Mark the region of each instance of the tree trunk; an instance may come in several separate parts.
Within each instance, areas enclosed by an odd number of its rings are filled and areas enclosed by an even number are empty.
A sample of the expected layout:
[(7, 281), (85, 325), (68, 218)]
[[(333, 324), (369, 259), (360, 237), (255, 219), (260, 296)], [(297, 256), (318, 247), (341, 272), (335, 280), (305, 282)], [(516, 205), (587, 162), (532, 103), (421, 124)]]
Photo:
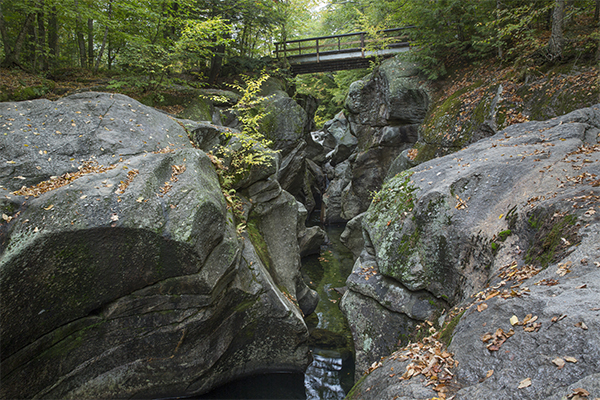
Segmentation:
[(551, 36), (548, 45), (548, 53), (551, 60), (561, 59), (564, 48), (564, 42), (565, 42), (563, 30), (563, 26), (565, 11), (565, 0), (555, 0), (555, 6), (552, 21), (552, 27)]
[(216, 47), (214, 54), (211, 60), (211, 66), (209, 74), (209, 84), (215, 84), (216, 80), (220, 73), (223, 59), (222, 55), (225, 50), (224, 44)]
[(49, 17), (48, 26), (48, 42), (50, 53), (50, 60), (51, 68), (57, 68), (58, 64), (59, 51), (58, 50), (58, 22), (57, 11), (56, 6), (53, 6)]
[[(34, 17), (33, 12), (27, 15), (25, 22), (22, 27), (19, 33), (15, 42), (14, 48), (11, 51), (10, 47), (5, 47), (5, 58), (2, 63), (2, 67), (11, 67), (16, 65), (23, 69), (23, 66), (19, 62), (20, 55), (26, 36), (30, 24)], [(0, 20), (4, 21), (1, 17)]]
[(38, 38), (38, 42), (39, 66), (42, 71), (46, 71), (48, 68), (46, 56), (46, 32), (45, 25), (44, 4), (44, 0), (40, 0), (40, 5), (39, 3), (40, 10), (37, 14), (38, 29), (37, 30)]
[[(501, 61), (503, 58), (503, 49), (499, 39), (499, 41), (497, 49), (498, 53), (498, 57)], [(498, 11), (498, 12), (500, 11), (502, 7), (501, 0), (497, 0), (496, 8)]]
[(78, 8), (78, 0), (75, 0), (76, 22), (76, 34), (79, 51), (80, 60), (80, 64), (82, 68), (86, 68), (87, 62), (84, 34), (83, 36), (82, 26), (81, 15)]
[[(101, 61), (106, 44), (108, 36), (109, 26), (112, 16), (112, 1), (114, 0), (109, 0), (108, 5), (108, 21), (105, 27), (103, 39), (96, 61), (95, 67), (94, 68), (94, 72), (97, 72)], [(109, 54), (109, 59), (110, 57), (110, 52)]]
[(2, 8), (3, 2), (4, 1), (0, 0), (0, 34), (2, 41), (5, 53), (5, 54), (9, 54), (10, 44), (8, 40), (8, 35), (6, 31), (5, 23)]
[(112, 68), (112, 42), (110, 36), (108, 39), (107, 59), (107, 66), (108, 70), (111, 70)]
[(594, 20), (597, 24), (600, 20), (600, 0), (596, 0), (595, 7)]
[(88, 27), (88, 56), (87, 54), (88, 68), (92, 69), (94, 57), (93, 44), (93, 19), (89, 18), (88, 19), (87, 23)]

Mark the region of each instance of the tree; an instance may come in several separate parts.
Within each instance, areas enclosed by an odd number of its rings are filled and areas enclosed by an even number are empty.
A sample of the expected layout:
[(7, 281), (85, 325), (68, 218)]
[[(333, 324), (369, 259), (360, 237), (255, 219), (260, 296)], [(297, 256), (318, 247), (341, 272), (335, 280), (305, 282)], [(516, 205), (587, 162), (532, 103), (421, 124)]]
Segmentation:
[(4, 1), (0, 0), (0, 35), (2, 39), (5, 55), (5, 57), (1, 64), (4, 67), (18, 66), (23, 69), (25, 69), (19, 61), (28, 30), (35, 17), (34, 10), (29, 3), (19, 5), (9, 12), (8, 17), (14, 20), (20, 20), (21, 18), (18, 14), (25, 15), (25, 18), (18, 31), (12, 30), (17, 33), (13, 43), (11, 40), (9, 28), (6, 23), (6, 15), (4, 5)]
[(549, 58), (552, 60), (560, 59), (563, 53), (565, 40), (563, 31), (563, 27), (565, 12), (565, 0), (555, 0), (555, 5), (552, 20), (552, 30), (548, 45), (548, 50)]

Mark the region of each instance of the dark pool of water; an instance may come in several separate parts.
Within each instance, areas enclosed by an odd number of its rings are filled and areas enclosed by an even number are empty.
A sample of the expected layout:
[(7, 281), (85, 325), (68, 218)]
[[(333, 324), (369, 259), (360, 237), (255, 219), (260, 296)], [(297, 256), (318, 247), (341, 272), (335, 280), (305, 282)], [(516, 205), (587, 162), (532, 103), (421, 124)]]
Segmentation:
[(352, 253), (338, 240), (345, 227), (341, 226), (330, 226), (326, 228), (330, 243), (322, 246), (321, 254), (307, 257), (303, 261), (302, 269), (309, 286), (318, 292), (320, 300), (313, 315), (308, 317), (306, 322), (311, 332), (310, 344), (313, 360), (304, 374), (269, 374), (250, 377), (231, 382), (207, 394), (193, 399), (295, 399), (318, 400), (342, 400), (353, 385), (354, 367), (354, 352), (351, 334), (346, 321), (339, 308), (339, 302), (342, 296), (340, 288), (345, 286), (345, 282), (353, 267)]

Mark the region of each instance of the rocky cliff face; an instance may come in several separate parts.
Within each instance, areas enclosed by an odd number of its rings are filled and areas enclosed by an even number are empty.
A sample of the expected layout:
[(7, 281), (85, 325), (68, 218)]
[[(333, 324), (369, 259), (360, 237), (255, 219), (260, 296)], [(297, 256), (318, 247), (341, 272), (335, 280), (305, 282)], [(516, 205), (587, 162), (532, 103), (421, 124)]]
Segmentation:
[(308, 363), (307, 330), (299, 306), (307, 313), (312, 312), (316, 298), (300, 278), (298, 233), (299, 210), (304, 209), (276, 181), (279, 163), (247, 178), (238, 188), (251, 200), (245, 207), (255, 225), (244, 234), (237, 231), (213, 166), (206, 154), (189, 143), (188, 132), (199, 147), (215, 144), (225, 129), (191, 121), (177, 120), (122, 95), (84, 93), (53, 102), (42, 100), (0, 104), (1, 138), (0, 182), (2, 215), (0, 268), (2, 385), (1, 398), (106, 398), (180, 396), (202, 393), (234, 378), (264, 371), (303, 371)]
[[(373, 399), (394, 398), (417, 399), (455, 395), (455, 399), (554, 399), (572, 397), (579, 388), (591, 398), (599, 397), (600, 311), (598, 307), (600, 267), (600, 104), (549, 120), (513, 125), (491, 137), (479, 141), (458, 152), (421, 164), (388, 180), (362, 218), (365, 246), (348, 281), (349, 290), (341, 303), (352, 327), (357, 351), (357, 369), (371, 372), (356, 386), (350, 398)], [(391, 352), (406, 344), (407, 332), (427, 337), (421, 344)], [(441, 342), (450, 345), (446, 352)]]
[(429, 93), (426, 87), (418, 80), (416, 67), (393, 58), (385, 61), (380, 67), (371, 74), (351, 85), (345, 104), (345, 110), (333, 120), (326, 123), (322, 131), (314, 134), (319, 144), (321, 144), (326, 154), (324, 171), (331, 182), (323, 194), (324, 210), (324, 221), (328, 223), (346, 222), (366, 211), (371, 201), (371, 192), (379, 190), (392, 163), (404, 151), (409, 149), (418, 139), (418, 127), (425, 117), (430, 103)]

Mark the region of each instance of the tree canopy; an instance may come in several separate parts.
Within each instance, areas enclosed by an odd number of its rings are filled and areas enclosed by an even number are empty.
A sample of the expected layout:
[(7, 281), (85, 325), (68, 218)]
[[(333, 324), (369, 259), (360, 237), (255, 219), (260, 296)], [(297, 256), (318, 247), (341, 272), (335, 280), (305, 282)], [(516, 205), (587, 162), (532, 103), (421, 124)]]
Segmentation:
[(455, 58), (474, 60), (492, 56), (505, 60), (535, 59), (554, 62), (568, 57), (585, 57), (596, 54), (600, 37), (598, 26), (600, 0), (259, 0), (0, 0), (0, 58), (2, 67), (18, 67), (31, 72), (42, 72), (67, 67), (78, 67), (95, 71), (99, 69), (115, 69), (143, 74), (158, 82), (164, 74), (174, 71), (192, 71), (213, 81), (223, 62), (245, 61), (247, 70), (255, 67), (249, 60), (257, 60), (271, 54), (274, 42), (311, 36), (363, 31), (374, 32), (386, 28), (412, 25), (411, 36), (416, 49), (414, 56), (432, 79), (444, 74), (448, 60)]

